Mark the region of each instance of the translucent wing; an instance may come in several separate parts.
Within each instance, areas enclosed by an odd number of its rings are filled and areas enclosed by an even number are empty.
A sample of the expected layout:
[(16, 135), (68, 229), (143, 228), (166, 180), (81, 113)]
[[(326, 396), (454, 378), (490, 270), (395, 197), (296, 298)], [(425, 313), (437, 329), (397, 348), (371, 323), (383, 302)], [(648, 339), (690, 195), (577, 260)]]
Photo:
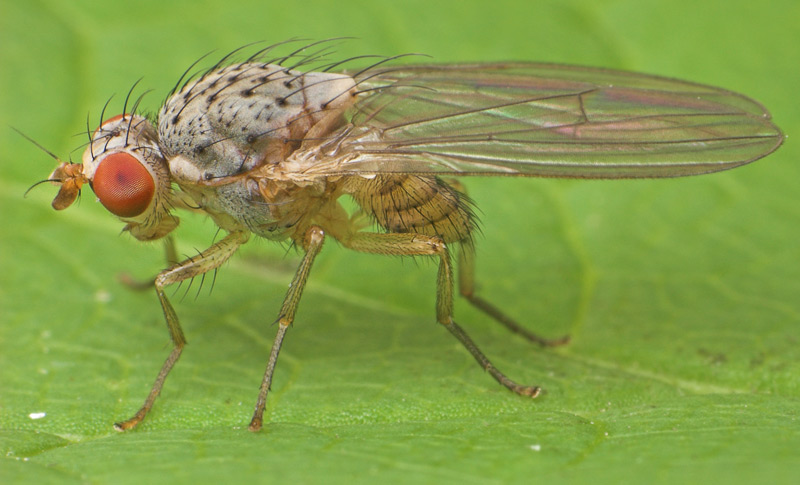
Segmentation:
[(546, 64), (510, 63), (494, 64), (412, 66), (368, 71), (355, 76), (361, 93), (349, 116), (351, 125), (334, 139), (298, 151), (295, 156), (315, 163), (306, 173), (312, 175), (391, 173), (429, 173), (459, 175), (511, 175), (590, 178), (666, 177), (708, 173), (743, 165), (773, 152), (784, 138), (762, 105), (740, 94), (713, 87), (655, 76), (593, 68)]

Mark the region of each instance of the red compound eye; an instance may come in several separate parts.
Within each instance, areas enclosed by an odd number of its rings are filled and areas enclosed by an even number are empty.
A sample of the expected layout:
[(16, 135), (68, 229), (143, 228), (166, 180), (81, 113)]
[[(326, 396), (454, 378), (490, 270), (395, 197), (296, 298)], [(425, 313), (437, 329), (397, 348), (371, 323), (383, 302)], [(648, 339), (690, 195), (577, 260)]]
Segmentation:
[(95, 172), (92, 185), (93, 190), (104, 207), (112, 213), (120, 217), (134, 217), (143, 213), (152, 200), (155, 190), (155, 184), (153, 178), (140, 161), (130, 154), (123, 152), (110, 154), (101, 161)]

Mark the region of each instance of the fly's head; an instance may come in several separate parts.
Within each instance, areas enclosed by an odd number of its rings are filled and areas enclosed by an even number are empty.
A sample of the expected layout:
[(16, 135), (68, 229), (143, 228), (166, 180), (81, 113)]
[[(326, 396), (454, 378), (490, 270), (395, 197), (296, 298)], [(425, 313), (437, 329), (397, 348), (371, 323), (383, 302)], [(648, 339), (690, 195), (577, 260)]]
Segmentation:
[(73, 204), (83, 184), (89, 184), (101, 204), (110, 212), (126, 223), (125, 230), (140, 240), (154, 240), (165, 236), (178, 225), (179, 219), (170, 213), (175, 204), (166, 160), (161, 153), (155, 128), (147, 119), (138, 115), (124, 114), (113, 117), (103, 123), (92, 135), (92, 139), (83, 156), (83, 164), (61, 163), (51, 175), (49, 180), (62, 184), (52, 206), (59, 211)]

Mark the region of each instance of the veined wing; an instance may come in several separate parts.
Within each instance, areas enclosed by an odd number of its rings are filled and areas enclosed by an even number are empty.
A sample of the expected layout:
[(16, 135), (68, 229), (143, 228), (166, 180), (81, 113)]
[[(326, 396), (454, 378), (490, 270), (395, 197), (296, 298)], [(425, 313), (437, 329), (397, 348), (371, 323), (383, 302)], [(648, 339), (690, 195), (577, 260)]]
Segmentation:
[(315, 175), (393, 173), (423, 173), (461, 175), (502, 175), (592, 178), (670, 177), (707, 173), (736, 167), (764, 157), (779, 147), (784, 137), (764, 107), (748, 97), (719, 88), (656, 76), (595, 68), (548, 64), (508, 63), (494, 64), (405, 66), (366, 71), (356, 76), (361, 93), (350, 114), (351, 125), (334, 140), (295, 154), (316, 163), (305, 173)]

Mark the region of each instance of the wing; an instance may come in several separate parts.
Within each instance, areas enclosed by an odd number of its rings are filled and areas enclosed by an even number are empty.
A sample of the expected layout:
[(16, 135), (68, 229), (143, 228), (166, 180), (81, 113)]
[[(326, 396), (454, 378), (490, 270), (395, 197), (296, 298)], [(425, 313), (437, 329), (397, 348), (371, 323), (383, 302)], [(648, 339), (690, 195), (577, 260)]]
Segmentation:
[(493, 64), (408, 66), (368, 70), (354, 75), (360, 93), (348, 117), (351, 123), (332, 140), (299, 150), (296, 156), (312, 163), (307, 175), (398, 173), (421, 173), (463, 175), (505, 175), (592, 178), (671, 177), (719, 171), (749, 163), (776, 150), (784, 138), (762, 105), (740, 94), (709, 86), (649, 75), (585, 67), (524, 63)]

